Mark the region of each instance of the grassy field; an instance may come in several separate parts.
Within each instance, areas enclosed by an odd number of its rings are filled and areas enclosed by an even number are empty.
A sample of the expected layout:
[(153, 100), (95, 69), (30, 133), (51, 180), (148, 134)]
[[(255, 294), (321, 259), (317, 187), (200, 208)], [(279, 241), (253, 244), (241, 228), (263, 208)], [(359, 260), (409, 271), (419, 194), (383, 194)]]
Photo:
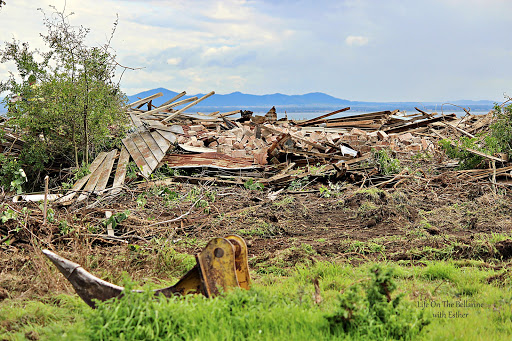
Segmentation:
[[(360, 188), (346, 184), (315, 184), (302, 194), (295, 189), (283, 193), (274, 200), (269, 199), (267, 189), (152, 183), (142, 184), (110, 202), (99, 202), (97, 207), (53, 208), (52, 219), (45, 228), (41, 226), (38, 204), (4, 204), (2, 229), (11, 231), (9, 237), (0, 246), (0, 340), (307, 340), (381, 340), (390, 339), (431, 340), (512, 340), (512, 282), (510, 274), (512, 254), (512, 196), (505, 190), (495, 191), (488, 185), (468, 182), (426, 181), (411, 179), (395, 189)], [(253, 285), (251, 290), (228, 292), (214, 299), (195, 297), (166, 299), (153, 297), (150, 293), (127, 295), (121, 300), (100, 305), (98, 309), (92, 310), (76, 296), (68, 282), (42, 254), (41, 249), (48, 248), (79, 264), (95, 275), (110, 282), (134, 288), (160, 288), (173, 284), (196, 263), (193, 255), (202, 250), (210, 238), (234, 234), (242, 235), (248, 244), (249, 263)], [(115, 232), (118, 239), (106, 239), (105, 209), (112, 211), (116, 220)], [(172, 221), (186, 212), (191, 213), (180, 221)]]
[[(100, 339), (105, 340), (230, 340), (239, 339), (272, 340), (334, 340), (344, 338), (356, 340), (383, 339), (446, 340), (509, 340), (512, 334), (512, 297), (511, 284), (506, 270), (494, 270), (482, 262), (428, 261), (420, 264), (369, 262), (356, 267), (350, 265), (324, 262), (298, 264), (288, 276), (254, 274), (254, 287), (248, 292), (237, 290), (214, 299), (192, 297), (169, 299), (153, 297), (151, 293), (129, 295), (118, 301), (106, 303), (94, 310), (85, 305), (77, 296), (59, 295), (43, 300), (5, 300), (0, 303), (0, 338), (7, 340), (55, 340), (59, 339), (76, 340)], [(381, 291), (383, 280), (390, 289), (396, 284), (395, 290), (389, 290), (390, 302)], [(315, 291), (314, 279), (318, 279), (320, 291)], [(378, 268), (380, 279), (374, 274)], [(137, 284), (127, 282), (130, 288)]]

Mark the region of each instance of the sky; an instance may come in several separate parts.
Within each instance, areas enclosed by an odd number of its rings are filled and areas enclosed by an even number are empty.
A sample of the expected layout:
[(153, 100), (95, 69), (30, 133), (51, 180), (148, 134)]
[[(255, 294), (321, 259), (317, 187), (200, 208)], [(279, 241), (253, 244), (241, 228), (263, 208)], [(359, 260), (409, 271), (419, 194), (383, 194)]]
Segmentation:
[[(225, 1), (199, 0), (146, 1), (132, 0), (38, 0), (36, 6), (33, 0), (5, 0), (6, 4), (0, 10), (0, 44), (15, 39), (29, 42), (32, 47), (46, 48), (38, 34), (45, 31), (43, 16), (38, 7), (51, 14), (50, 5), (74, 13), (69, 19), (72, 25), (83, 25), (91, 29), (87, 42), (91, 45), (102, 45), (107, 41), (117, 15), (119, 22), (112, 44), (120, 64), (143, 69), (125, 72), (121, 81), (122, 90), (129, 95), (159, 87), (190, 94), (214, 92), (224, 95), (236, 91), (258, 95), (277, 93), (292, 95), (321, 92), (347, 100), (392, 102), (397, 101), (502, 100), (505, 94), (512, 96), (512, 19), (512, 0), (329, 0), (296, 1), (284, 0), (229, 0)], [(12, 64), (0, 64), (0, 79), (5, 79), (14, 68)]]

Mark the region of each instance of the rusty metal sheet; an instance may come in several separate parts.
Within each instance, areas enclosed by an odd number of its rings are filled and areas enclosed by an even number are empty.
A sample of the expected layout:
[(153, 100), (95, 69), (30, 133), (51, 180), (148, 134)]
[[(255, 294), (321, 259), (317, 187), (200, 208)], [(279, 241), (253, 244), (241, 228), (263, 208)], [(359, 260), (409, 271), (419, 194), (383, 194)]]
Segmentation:
[(183, 168), (206, 167), (231, 170), (246, 169), (257, 169), (258, 167), (253, 165), (252, 160), (231, 157), (227, 155), (215, 152), (210, 153), (190, 154), (168, 154), (162, 161), (167, 163), (169, 167), (176, 168)]

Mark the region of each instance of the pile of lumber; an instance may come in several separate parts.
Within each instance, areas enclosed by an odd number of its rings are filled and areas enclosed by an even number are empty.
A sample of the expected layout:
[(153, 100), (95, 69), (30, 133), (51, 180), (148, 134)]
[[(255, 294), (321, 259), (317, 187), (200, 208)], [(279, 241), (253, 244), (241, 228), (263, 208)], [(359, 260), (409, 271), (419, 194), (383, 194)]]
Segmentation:
[[(187, 110), (212, 95), (213, 91), (200, 98), (194, 97), (182, 99), (186, 92), (180, 93), (159, 106), (153, 105), (153, 100), (163, 95), (158, 93), (129, 104), (125, 108), (132, 125), (130, 132), (123, 140), (121, 149), (99, 154), (89, 167), (91, 174), (77, 181), (70, 192), (58, 200), (63, 204), (85, 200), (92, 194), (118, 194), (126, 181), (127, 165), (131, 162), (135, 163), (139, 176), (147, 178), (161, 165), (166, 164), (171, 168), (200, 168), (207, 171), (217, 183), (242, 183), (248, 179), (271, 185), (283, 185), (301, 177), (319, 175), (318, 166), (322, 166), (320, 173), (334, 172), (339, 177), (346, 176), (349, 170), (357, 171), (372, 154), (371, 152), (386, 149), (396, 153), (414, 154), (419, 152), (436, 150), (440, 139), (452, 137), (454, 142), (461, 136), (473, 137), (491, 124), (493, 117), (492, 113), (480, 116), (468, 114), (460, 119), (454, 114), (428, 113), (417, 108), (417, 113), (407, 114), (394, 110), (350, 115), (347, 107), (307, 120), (278, 119), (274, 106), (265, 116), (258, 116), (249, 111), (238, 110), (229, 112), (198, 113), (190, 114)], [(6, 134), (1, 146), (3, 152), (22, 148), (23, 140), (11, 134)], [(504, 166), (507, 161), (503, 156), (486, 155), (474, 150), (467, 150)], [(176, 181), (201, 181), (192, 177), (175, 177)], [(309, 168), (298, 170), (302, 166), (317, 165), (316, 174), (312, 174)], [(481, 177), (488, 173), (475, 173), (474, 176)], [(205, 181), (213, 179), (204, 175)], [(498, 175), (507, 173), (498, 171)], [(390, 179), (382, 178), (384, 182)]]

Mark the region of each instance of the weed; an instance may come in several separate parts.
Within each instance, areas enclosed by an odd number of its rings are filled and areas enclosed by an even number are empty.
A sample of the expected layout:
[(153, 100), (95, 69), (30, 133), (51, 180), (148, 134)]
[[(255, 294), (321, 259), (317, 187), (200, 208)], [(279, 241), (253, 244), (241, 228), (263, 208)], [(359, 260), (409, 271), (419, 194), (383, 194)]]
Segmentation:
[(0, 216), (0, 220), (2, 224), (5, 224), (7, 221), (12, 220), (16, 220), (18, 216), (18, 213), (11, 208), (6, 204), (3, 204), (2, 207), (2, 213)]
[(239, 230), (237, 234), (251, 236), (256, 236), (264, 238), (269, 238), (280, 235), (283, 235), (287, 233), (285, 229), (280, 226), (265, 222), (263, 222), (255, 228), (243, 229)]
[(138, 195), (136, 200), (137, 206), (137, 208), (144, 208), (147, 203), (147, 199), (144, 193), (142, 193)]
[(361, 218), (368, 218), (374, 215), (376, 210), (379, 208), (373, 203), (369, 201), (364, 201), (359, 207), (357, 212), (357, 216)]
[(382, 252), (385, 250), (385, 246), (374, 242), (354, 241), (350, 244), (350, 245), (347, 251), (350, 252), (355, 252), (365, 255), (363, 254), (368, 254), (373, 253)]
[(128, 180), (132, 180), (136, 179), (141, 170), (138, 166), (134, 161), (130, 161), (127, 165), (126, 170), (126, 177)]
[(386, 196), (386, 192), (384, 190), (374, 187), (373, 188), (361, 189), (358, 190), (354, 193), (358, 194), (362, 195), (362, 196), (375, 202), (382, 199)]
[(354, 285), (339, 296), (337, 309), (333, 314), (327, 315), (331, 330), (341, 329), (352, 337), (359, 339), (410, 339), (419, 334), (424, 327), (429, 324), (423, 310), (415, 310), (412, 305), (402, 302), (403, 295), (392, 296), (396, 286), (392, 278), (392, 269), (384, 269), (379, 266), (375, 266), (371, 268), (372, 281), (366, 285)]
[(401, 170), (400, 160), (391, 157), (392, 151), (384, 149), (380, 150), (374, 150), (373, 148), (372, 153), (375, 161), (379, 166), (381, 172), (386, 175), (399, 173)]
[(263, 191), (264, 187), (264, 186), (262, 183), (256, 182), (252, 179), (248, 179), (244, 184), (244, 187), (249, 190), (254, 190)]
[(292, 181), (288, 187), (288, 190), (293, 191), (302, 191), (309, 181), (309, 177), (307, 176), (305, 177), (296, 179)]
[(451, 263), (443, 262), (430, 262), (424, 270), (423, 275), (426, 278), (430, 280), (447, 280), (454, 281), (456, 277), (456, 270), (455, 266)]
[(104, 220), (102, 223), (105, 227), (109, 225), (111, 225), (113, 230), (114, 229), (123, 221), (127, 219), (130, 213), (129, 209), (124, 211), (125, 212), (119, 212)]
[(273, 203), (274, 206), (280, 207), (285, 206), (294, 202), (295, 200), (293, 196), (285, 196), (284, 198), (277, 202)]
[(151, 178), (156, 179), (163, 179), (172, 177), (177, 176), (181, 176), (182, 174), (179, 169), (175, 169), (171, 168), (168, 164), (164, 163), (161, 167), (159, 167), (151, 174)]
[(66, 235), (69, 233), (74, 231), (74, 229), (69, 227), (69, 226), (66, 220), (61, 220), (58, 225), (59, 229), (59, 233), (62, 235)]
[(331, 192), (329, 188), (323, 185), (319, 188), (320, 194), (320, 196), (325, 198), (329, 198), (331, 196)]

